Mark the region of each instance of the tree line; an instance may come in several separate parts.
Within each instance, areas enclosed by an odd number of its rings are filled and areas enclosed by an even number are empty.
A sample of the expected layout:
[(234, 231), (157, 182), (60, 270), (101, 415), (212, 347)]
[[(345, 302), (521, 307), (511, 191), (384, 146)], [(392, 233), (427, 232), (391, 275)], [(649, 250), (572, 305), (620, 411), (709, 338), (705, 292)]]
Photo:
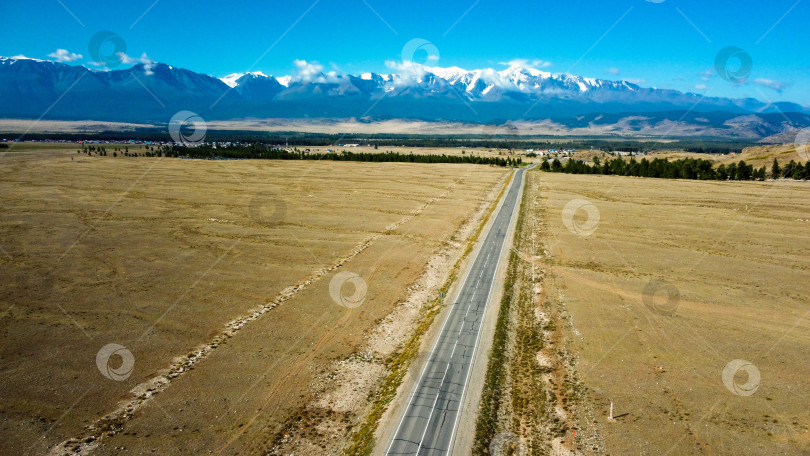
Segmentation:
[(639, 162), (632, 158), (628, 161), (620, 159), (608, 159), (601, 163), (598, 157), (594, 157), (592, 164), (577, 160), (570, 160), (564, 165), (556, 158), (550, 162), (546, 158), (541, 165), (541, 170), (552, 172), (558, 172), (572, 174), (596, 174), (658, 178), (708, 180), (764, 180), (769, 178), (776, 179), (783, 178), (801, 180), (810, 180), (810, 163), (804, 164), (792, 160), (782, 167), (775, 158), (769, 171), (765, 165), (757, 169), (743, 160), (739, 162), (726, 165), (722, 164), (715, 168), (710, 160), (688, 158), (671, 161), (665, 158), (658, 158), (651, 160), (643, 157)]
[(394, 152), (366, 153), (359, 153), (347, 151), (335, 152), (309, 152), (298, 150), (289, 151), (284, 149), (272, 148), (260, 145), (253, 146), (240, 146), (224, 148), (214, 148), (207, 146), (196, 147), (192, 148), (179, 146), (174, 146), (164, 152), (165, 156), (181, 158), (208, 159), (264, 159), (287, 160), (318, 160), (368, 162), (390, 162), (435, 163), (480, 164), (506, 167), (518, 166), (522, 164), (522, 157), (486, 157), (467, 155), (422, 155), (410, 153), (406, 154)]
[[(291, 147), (326, 147), (349, 143), (383, 147), (397, 146), (406, 147), (486, 148), (497, 149), (554, 149), (599, 150), (607, 152), (621, 151), (648, 152), (667, 150), (683, 150), (689, 152), (715, 154), (738, 153), (755, 143), (749, 140), (714, 138), (674, 138), (670, 141), (585, 137), (556, 137), (519, 135), (493, 125), (491, 135), (484, 126), (481, 134), (442, 135), (384, 134), (335, 134), (292, 132), (258, 132), (208, 129), (205, 142), (224, 142), (259, 143), (267, 145), (278, 145), (285, 144)], [(90, 139), (105, 141), (122, 141), (137, 140), (145, 142), (171, 142), (172, 138), (165, 128), (143, 128), (132, 131), (104, 131), (96, 133), (27, 133), (24, 137), (28, 140), (54, 140), (77, 141)]]

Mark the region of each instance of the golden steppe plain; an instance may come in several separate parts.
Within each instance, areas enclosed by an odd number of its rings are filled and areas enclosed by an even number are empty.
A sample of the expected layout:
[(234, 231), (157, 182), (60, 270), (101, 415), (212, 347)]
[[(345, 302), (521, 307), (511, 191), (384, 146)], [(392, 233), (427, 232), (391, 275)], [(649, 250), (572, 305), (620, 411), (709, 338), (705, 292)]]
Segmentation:
[[(554, 392), (565, 394), (556, 420), (567, 423), (551, 454), (672, 455), (719, 454), (808, 454), (810, 447), (810, 366), (806, 361), (810, 354), (810, 190), (806, 182), (780, 181), (756, 182), (714, 182), (552, 174), (529, 172), (525, 210), (536, 216), (534, 242), (521, 256), (546, 274), (536, 299), (539, 312), (559, 315), (554, 323), (563, 329), (564, 338), (544, 341), (544, 351), (537, 359), (554, 367), (551, 376), (563, 371)], [(608, 420), (611, 402), (615, 419)]]
[[(489, 208), (509, 175), (505, 169), (485, 166), (264, 161), (211, 161), (113, 156), (110, 144), (107, 157), (79, 155), (69, 146), (59, 149), (14, 147), (0, 158), (0, 281), (0, 454), (45, 454), (57, 447), (98, 454), (262, 454), (287, 441), (280, 433), (289, 419), (318, 400), (336, 364), (353, 360), (374, 329), (407, 298), (437, 252), (464, 245), (478, 214)], [(327, 453), (346, 445), (381, 372), (366, 373), (354, 394), (361, 399), (327, 423), (341, 423), (341, 428), (318, 431), (339, 438), (318, 450)], [(112, 342), (131, 352), (135, 368), (116, 377), (124, 358), (112, 356), (107, 365), (97, 366), (97, 353)], [(353, 280), (335, 293), (332, 279), (344, 272), (355, 274), (362, 280)], [(316, 434), (299, 437), (321, 445)], [(440, 284), (448, 270), (434, 270)]]

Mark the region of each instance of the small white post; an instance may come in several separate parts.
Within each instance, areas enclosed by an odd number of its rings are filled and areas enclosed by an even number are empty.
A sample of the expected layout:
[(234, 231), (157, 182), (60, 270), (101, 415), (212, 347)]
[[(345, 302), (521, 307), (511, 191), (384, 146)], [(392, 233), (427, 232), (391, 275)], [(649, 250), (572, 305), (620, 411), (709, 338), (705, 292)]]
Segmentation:
[(611, 402), (610, 407), (609, 420), (613, 420), (613, 402)]

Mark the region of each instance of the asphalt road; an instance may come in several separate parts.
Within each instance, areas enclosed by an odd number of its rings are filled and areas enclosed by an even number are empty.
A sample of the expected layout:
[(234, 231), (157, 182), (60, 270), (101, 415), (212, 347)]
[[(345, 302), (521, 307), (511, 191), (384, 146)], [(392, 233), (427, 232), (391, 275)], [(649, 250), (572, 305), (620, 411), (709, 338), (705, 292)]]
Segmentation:
[(447, 455), (451, 451), (473, 362), (473, 358), (479, 342), (481, 326), (510, 224), (521, 192), (523, 168), (517, 172), (492, 225), (469, 271), (417, 382), (385, 455)]

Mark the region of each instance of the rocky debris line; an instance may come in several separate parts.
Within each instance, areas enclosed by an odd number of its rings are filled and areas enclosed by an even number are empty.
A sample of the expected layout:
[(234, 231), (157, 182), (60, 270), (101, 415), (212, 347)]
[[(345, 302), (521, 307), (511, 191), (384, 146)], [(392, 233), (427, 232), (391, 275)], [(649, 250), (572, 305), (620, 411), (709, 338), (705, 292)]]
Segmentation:
[(402, 219), (388, 226), (380, 233), (374, 234), (355, 247), (349, 254), (330, 266), (317, 271), (307, 279), (295, 285), (283, 289), (272, 302), (260, 305), (248, 313), (227, 323), (222, 331), (210, 341), (197, 347), (187, 355), (175, 358), (169, 367), (161, 370), (152, 378), (135, 386), (130, 392), (132, 396), (118, 404), (116, 410), (87, 426), (83, 436), (69, 439), (52, 448), (49, 452), (48, 456), (83, 456), (91, 454), (102, 438), (114, 435), (121, 431), (125, 425), (146, 402), (167, 388), (173, 380), (190, 370), (226, 340), (232, 337), (248, 324), (276, 307), (289, 300), (313, 283), (340, 267), (367, 249), (379, 238), (394, 231), (448, 195), (456, 185), (469, 175), (469, 173), (463, 178), (455, 182), (439, 196), (433, 198)]
[(569, 347), (571, 337), (581, 338), (581, 334), (575, 328), (572, 315), (568, 311), (563, 290), (557, 287), (548, 266), (555, 262), (549, 253), (550, 247), (545, 244), (547, 230), (542, 208), (538, 203), (537, 191), (533, 194), (531, 216), (531, 238), (532, 252), (537, 252), (536, 261), (541, 267), (537, 278), (533, 272), (534, 296), (538, 306), (535, 311), (535, 317), (542, 331), (543, 349), (537, 353), (537, 362), (545, 373), (541, 376), (542, 388), (547, 391), (545, 407), (555, 425), (549, 429), (548, 453), (555, 456), (583, 455), (583, 451), (589, 454), (607, 454), (604, 441), (595, 425), (596, 421), (592, 408), (586, 398), (587, 392), (577, 373), (577, 357)]
[[(427, 303), (438, 294), (456, 262), (462, 255), (467, 241), (481, 222), (488, 207), (501, 188), (498, 184), (449, 239), (439, 241), (442, 246), (428, 261), (420, 278), (407, 287), (407, 297), (369, 333), (362, 349), (345, 360), (335, 361), (315, 384), (315, 399), (296, 417), (292, 417), (268, 454), (294, 454), (323, 455), (340, 454), (340, 449), (335, 445), (351, 436), (352, 428), (364, 419), (370, 404), (373, 400), (381, 383), (389, 373), (386, 362), (411, 336)], [(455, 185), (468, 179), (468, 174), (460, 179), (435, 201), (446, 197)]]

